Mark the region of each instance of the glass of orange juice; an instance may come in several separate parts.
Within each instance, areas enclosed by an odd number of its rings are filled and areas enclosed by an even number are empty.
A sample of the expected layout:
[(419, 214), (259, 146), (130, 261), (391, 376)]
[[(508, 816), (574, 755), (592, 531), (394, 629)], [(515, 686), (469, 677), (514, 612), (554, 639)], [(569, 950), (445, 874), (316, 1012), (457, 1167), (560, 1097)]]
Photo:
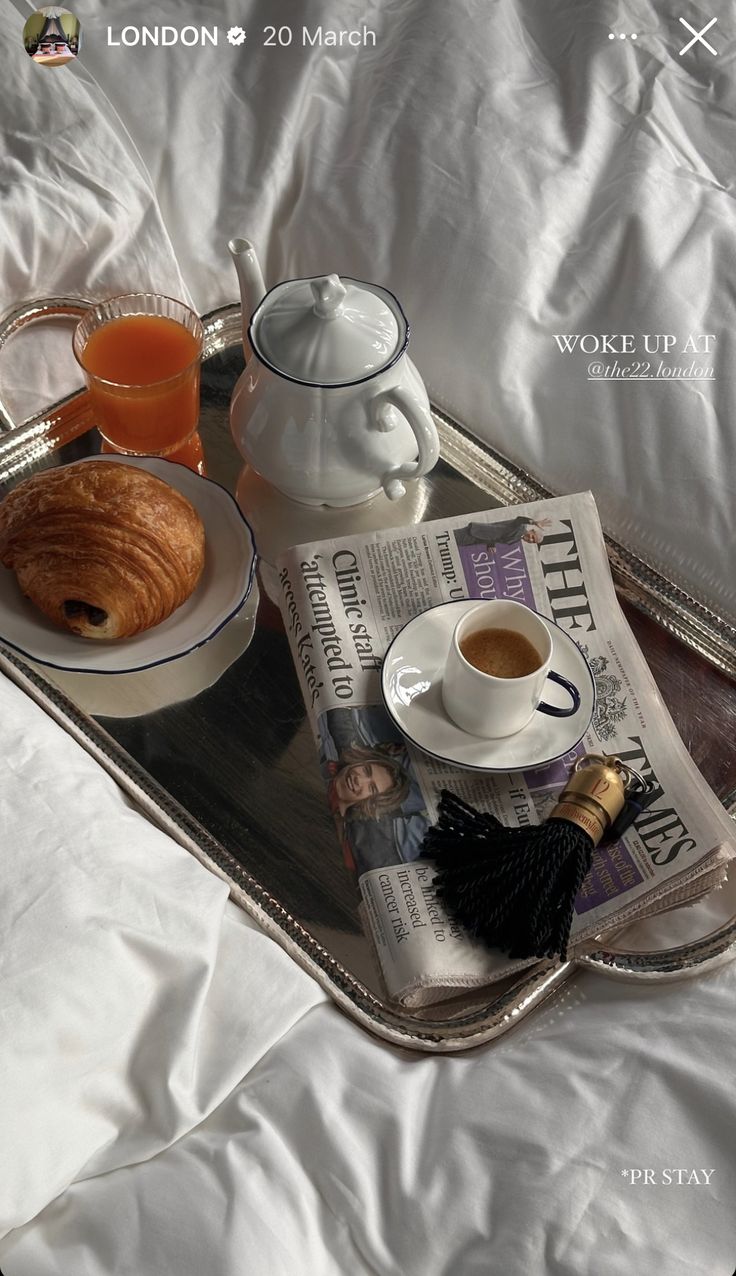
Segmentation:
[(73, 339), (73, 351), (85, 375), (95, 422), (103, 437), (115, 451), (138, 455), (168, 456), (182, 449), (196, 432), (199, 415), (200, 368), (203, 344), (203, 326), (198, 316), (183, 303), (159, 294), (136, 293), (116, 297), (97, 305), (87, 313), (76, 328)]

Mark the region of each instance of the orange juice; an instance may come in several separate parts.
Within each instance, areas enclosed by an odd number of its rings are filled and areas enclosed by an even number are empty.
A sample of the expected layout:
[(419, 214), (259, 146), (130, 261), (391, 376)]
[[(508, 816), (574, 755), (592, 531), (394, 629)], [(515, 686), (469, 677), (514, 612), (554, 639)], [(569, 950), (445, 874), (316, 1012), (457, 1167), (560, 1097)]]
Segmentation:
[(132, 453), (165, 455), (177, 450), (190, 438), (197, 426), (199, 411), (199, 360), (202, 340), (181, 323), (166, 316), (155, 314), (132, 314), (108, 319), (90, 332), (79, 356), (87, 377), (92, 408), (101, 433), (115, 448)]

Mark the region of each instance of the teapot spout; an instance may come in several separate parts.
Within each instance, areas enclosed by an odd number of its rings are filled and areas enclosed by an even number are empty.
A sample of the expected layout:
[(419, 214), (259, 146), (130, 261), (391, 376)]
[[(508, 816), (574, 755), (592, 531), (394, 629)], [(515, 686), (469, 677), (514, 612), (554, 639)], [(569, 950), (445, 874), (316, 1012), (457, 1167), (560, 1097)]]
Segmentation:
[(239, 283), (242, 313), (243, 347), (247, 359), (247, 335), (250, 318), (265, 295), (266, 289), (258, 258), (253, 244), (246, 239), (234, 238), (227, 244), (236, 269)]

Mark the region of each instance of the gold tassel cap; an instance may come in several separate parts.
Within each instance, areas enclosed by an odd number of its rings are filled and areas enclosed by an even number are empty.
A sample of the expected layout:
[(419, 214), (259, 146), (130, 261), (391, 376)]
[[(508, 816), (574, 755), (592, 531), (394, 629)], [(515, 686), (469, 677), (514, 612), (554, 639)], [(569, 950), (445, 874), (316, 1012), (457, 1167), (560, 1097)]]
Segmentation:
[(597, 846), (606, 831), (618, 816), (625, 803), (628, 773), (618, 758), (595, 755), (585, 755), (578, 762), (549, 818), (565, 819), (577, 825), (589, 835)]

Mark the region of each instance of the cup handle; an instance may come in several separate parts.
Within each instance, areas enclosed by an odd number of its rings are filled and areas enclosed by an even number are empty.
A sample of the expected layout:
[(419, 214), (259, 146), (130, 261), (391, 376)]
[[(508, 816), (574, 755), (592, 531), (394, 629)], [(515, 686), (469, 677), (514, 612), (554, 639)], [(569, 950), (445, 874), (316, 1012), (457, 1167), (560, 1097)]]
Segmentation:
[(568, 708), (562, 708), (550, 705), (545, 702), (540, 702), (537, 706), (537, 710), (554, 717), (563, 718), (569, 717), (576, 713), (580, 706), (580, 695), (578, 690), (571, 681), (554, 671), (550, 671), (547, 675), (548, 679), (560, 686), (569, 694), (572, 700), (572, 705)]

